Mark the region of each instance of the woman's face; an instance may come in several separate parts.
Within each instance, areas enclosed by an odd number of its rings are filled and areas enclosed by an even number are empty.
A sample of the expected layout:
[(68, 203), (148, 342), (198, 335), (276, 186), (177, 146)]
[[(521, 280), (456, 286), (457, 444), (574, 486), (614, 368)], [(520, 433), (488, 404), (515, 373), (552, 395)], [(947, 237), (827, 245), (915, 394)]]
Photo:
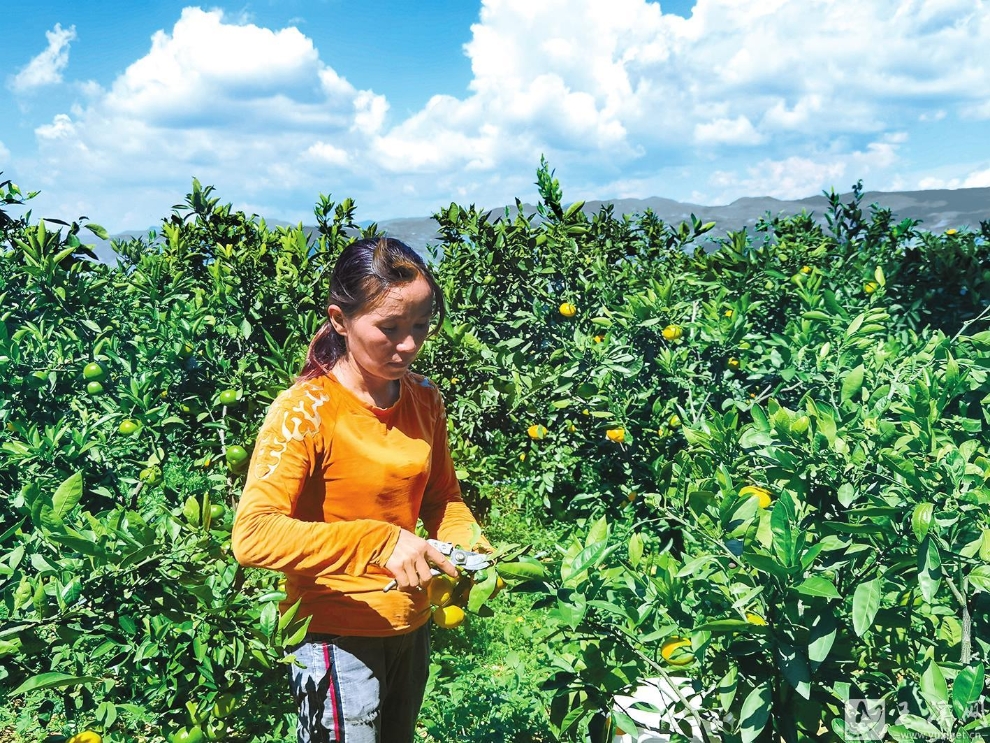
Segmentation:
[(411, 282), (392, 287), (375, 307), (347, 319), (336, 305), (331, 305), (328, 314), (338, 333), (345, 337), (347, 349), (346, 361), (372, 384), (375, 380), (390, 381), (401, 378), (415, 359), (429, 331), (433, 310), (433, 292), (426, 279), (421, 274)]

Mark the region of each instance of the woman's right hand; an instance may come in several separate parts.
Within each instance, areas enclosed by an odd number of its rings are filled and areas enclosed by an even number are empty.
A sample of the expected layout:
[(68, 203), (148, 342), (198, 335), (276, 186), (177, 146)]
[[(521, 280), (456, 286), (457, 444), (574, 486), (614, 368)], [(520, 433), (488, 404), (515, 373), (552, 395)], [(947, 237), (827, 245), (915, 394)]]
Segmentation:
[(459, 577), (456, 568), (446, 557), (424, 539), (407, 530), (402, 529), (394, 549), (384, 566), (393, 576), (399, 589), (404, 590), (416, 590), (428, 585), (432, 578), (431, 567), (435, 567), (453, 578)]

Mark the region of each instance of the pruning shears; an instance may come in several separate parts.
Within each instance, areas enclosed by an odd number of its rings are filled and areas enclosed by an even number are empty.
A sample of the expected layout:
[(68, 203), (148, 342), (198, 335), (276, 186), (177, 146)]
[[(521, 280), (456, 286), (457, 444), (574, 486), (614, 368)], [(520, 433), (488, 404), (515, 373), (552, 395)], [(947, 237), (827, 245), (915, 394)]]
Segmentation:
[[(467, 550), (457, 547), (454, 544), (433, 539), (428, 539), (427, 542), (445, 556), (461, 572), (475, 573), (492, 565), (488, 555)], [(388, 592), (397, 586), (397, 581), (393, 579), (383, 588), (383, 592)], [(437, 568), (432, 566), (431, 570), (432, 576), (438, 576), (443, 572)]]

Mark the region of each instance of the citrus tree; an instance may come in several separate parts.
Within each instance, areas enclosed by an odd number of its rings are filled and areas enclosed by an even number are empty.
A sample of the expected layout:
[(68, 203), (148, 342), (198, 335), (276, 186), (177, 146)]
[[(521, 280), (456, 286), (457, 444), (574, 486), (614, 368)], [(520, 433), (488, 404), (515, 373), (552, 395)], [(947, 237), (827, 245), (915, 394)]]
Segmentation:
[[(465, 478), (511, 483), (524, 499), (535, 495), (553, 519), (574, 525), (551, 565), (527, 585), (551, 619), (546, 636), (552, 721), (561, 737), (608, 739), (616, 728), (634, 729), (628, 710), (614, 709), (613, 698), (649, 678), (689, 675), (692, 692), (674, 700), (687, 726), (724, 740), (844, 738), (846, 706), (858, 699), (886, 701), (894, 734), (965, 735), (986, 725), (983, 695), (990, 534), (988, 530), (987, 379), (988, 224), (976, 232), (927, 233), (875, 206), (864, 213), (858, 183), (848, 204), (833, 193), (823, 225), (808, 215), (762, 219), (755, 234), (734, 233), (704, 249), (690, 247), (709, 225), (664, 225), (650, 214), (617, 220), (607, 208), (589, 218), (578, 203), (564, 209), (559, 185), (544, 164), (537, 176), (542, 202), (535, 213), (486, 213), (454, 206), (435, 215), (444, 236), (439, 272), (455, 309), (430, 362), (448, 381)], [(701, 691), (701, 709), (687, 700)]]
[[(283, 594), (271, 574), (241, 569), (229, 552), (231, 519), (250, 445), (269, 400), (293, 380), (309, 337), (322, 318), (319, 284), (324, 271), (354, 231), (353, 203), (320, 200), (316, 240), (300, 228), (270, 229), (261, 221), (233, 211), (194, 181), (192, 193), (161, 226), (161, 233), (114, 245), (120, 257), (115, 266), (98, 263), (81, 238), (86, 229), (105, 237), (98, 225), (6, 219), (0, 275), (0, 368), (0, 447), (1, 616), (0, 645), (3, 707), (26, 710), (20, 724), (32, 740), (38, 724), (71, 733), (89, 725), (113, 739), (219, 740), (288, 735), (291, 714), (286, 705), (267, 701), (283, 675), (283, 649), (301, 637), (306, 623), (277, 609)], [(6, 204), (16, 203), (21, 192), (8, 182)]]

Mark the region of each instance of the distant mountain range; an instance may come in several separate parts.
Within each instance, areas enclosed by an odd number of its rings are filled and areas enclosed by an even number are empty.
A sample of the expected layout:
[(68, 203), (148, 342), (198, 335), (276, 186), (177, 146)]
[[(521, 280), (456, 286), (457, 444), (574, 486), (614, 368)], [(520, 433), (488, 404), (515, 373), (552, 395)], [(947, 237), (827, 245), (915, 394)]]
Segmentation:
[[(752, 229), (761, 217), (789, 216), (807, 212), (823, 224), (829, 201), (822, 195), (797, 200), (785, 201), (769, 197), (744, 197), (727, 205), (711, 206), (680, 202), (665, 198), (625, 199), (586, 202), (582, 210), (589, 214), (597, 213), (603, 204), (612, 204), (616, 216), (642, 214), (648, 207), (663, 221), (675, 225), (688, 220), (692, 214), (704, 222), (715, 222), (715, 227), (705, 238), (711, 240), (745, 228)], [(891, 209), (896, 221), (908, 218), (919, 220), (921, 230), (936, 232), (950, 228), (979, 230), (981, 220), (990, 220), (990, 188), (968, 188), (897, 192), (864, 192), (861, 205), (865, 213), (872, 204)], [(435, 221), (428, 216), (377, 220), (379, 227), (390, 236), (402, 240), (418, 251), (425, 252), (427, 245), (439, 242)], [(103, 261), (114, 256), (108, 243), (97, 245), (97, 253)], [(132, 232), (112, 236), (117, 239), (146, 235), (147, 233)], [(524, 204), (524, 214), (536, 214), (535, 206)], [(851, 200), (851, 193), (841, 195), (844, 202)], [(496, 215), (504, 212), (504, 207), (492, 210)], [(516, 208), (512, 205), (510, 213), (514, 216)], [(287, 224), (269, 220), (268, 224)]]
[[(760, 218), (767, 216), (789, 216), (807, 212), (822, 224), (829, 207), (827, 198), (822, 195), (798, 200), (784, 201), (769, 197), (743, 197), (727, 205), (711, 206), (680, 202), (660, 197), (641, 199), (620, 199), (586, 202), (582, 210), (589, 215), (596, 213), (606, 204), (612, 204), (614, 215), (641, 214), (648, 208), (666, 223), (676, 225), (689, 220), (692, 214), (703, 222), (715, 222), (715, 228), (705, 236), (709, 239), (715, 239), (745, 228), (753, 229)], [(990, 220), (990, 188), (951, 189), (904, 192), (864, 192), (860, 207), (867, 213), (871, 204), (891, 209), (896, 221), (908, 218), (921, 221), (920, 229), (935, 232), (954, 227), (979, 230), (981, 220)], [(378, 221), (379, 227), (393, 237), (398, 238), (419, 249), (438, 241), (435, 222), (430, 218), (408, 218)], [(524, 213), (536, 213), (535, 206), (524, 204)], [(842, 194), (843, 203), (851, 200), (851, 193)], [(515, 215), (514, 205), (509, 213)]]

